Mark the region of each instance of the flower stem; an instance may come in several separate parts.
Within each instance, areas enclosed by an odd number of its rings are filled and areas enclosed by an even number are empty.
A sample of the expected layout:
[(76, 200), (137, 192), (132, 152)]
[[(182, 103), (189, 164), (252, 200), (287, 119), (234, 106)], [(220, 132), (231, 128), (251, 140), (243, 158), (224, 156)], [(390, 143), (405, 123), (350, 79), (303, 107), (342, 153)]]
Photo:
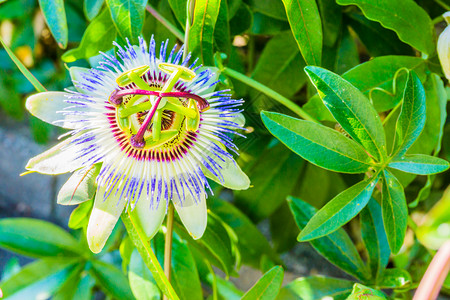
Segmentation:
[(311, 116), (299, 106), (287, 98), (283, 96), (277, 92), (273, 90), (253, 79), (245, 75), (229, 68), (225, 68), (220, 71), (225, 74), (242, 82), (272, 98), (278, 102), (291, 110), (299, 116), (306, 120), (314, 122), (319, 123), (316, 119)]
[(159, 13), (158, 11), (154, 9), (154, 7), (147, 3), (146, 10), (161, 23), (172, 33), (180, 40), (183, 41), (184, 39), (184, 34)]
[(167, 229), (165, 241), (164, 256), (164, 270), (165, 274), (169, 281), (170, 283), (171, 271), (171, 265), (172, 249), (173, 231), (174, 211), (174, 207), (172, 203), (170, 202), (169, 204), (167, 218), (167, 222), (166, 227)]
[(133, 219), (130, 213), (130, 209), (122, 213), (121, 218), (125, 226), (127, 231), (130, 238), (133, 242), (147, 267), (151, 272), (158, 286), (164, 294), (170, 299), (179, 300), (179, 298), (175, 292), (168, 279), (165, 275), (151, 247), (143, 230)]

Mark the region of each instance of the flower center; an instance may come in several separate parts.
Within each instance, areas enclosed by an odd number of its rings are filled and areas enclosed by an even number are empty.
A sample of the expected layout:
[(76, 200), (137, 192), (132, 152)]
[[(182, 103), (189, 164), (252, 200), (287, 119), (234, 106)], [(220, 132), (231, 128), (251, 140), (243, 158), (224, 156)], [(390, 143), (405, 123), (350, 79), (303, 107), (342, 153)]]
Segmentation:
[(124, 73), (116, 79), (119, 86), (124, 87), (133, 83), (138, 88), (118, 89), (111, 94), (109, 100), (116, 108), (116, 121), (122, 131), (131, 133), (129, 140), (131, 147), (139, 149), (151, 149), (170, 142), (176, 138), (180, 133), (188, 131), (194, 132), (198, 130), (200, 123), (200, 113), (209, 108), (209, 103), (198, 95), (186, 92), (173, 91), (173, 88), (178, 81), (192, 81), (196, 75), (192, 70), (181, 66), (167, 63), (160, 63), (157, 68), (171, 76), (161, 88), (149, 85), (142, 77), (148, 72), (150, 66), (142, 66), (131, 70)]

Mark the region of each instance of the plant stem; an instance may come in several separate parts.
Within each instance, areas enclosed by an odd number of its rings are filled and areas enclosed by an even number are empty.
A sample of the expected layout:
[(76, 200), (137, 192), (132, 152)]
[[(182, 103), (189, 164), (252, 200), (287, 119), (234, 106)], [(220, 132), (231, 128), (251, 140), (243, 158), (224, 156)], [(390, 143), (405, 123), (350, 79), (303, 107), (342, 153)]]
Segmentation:
[(180, 40), (183, 41), (184, 39), (184, 35), (176, 26), (172, 24), (157, 11), (149, 4), (147, 4), (146, 8), (148, 12), (172, 33)]
[(227, 68), (223, 68), (222, 72), (230, 77), (234, 78), (248, 85), (270, 97), (291, 110), (299, 116), (306, 120), (314, 122), (319, 123), (316, 119), (311, 116), (299, 106), (287, 98), (275, 91), (247, 76), (234, 70)]
[(170, 283), (171, 273), (171, 265), (172, 249), (173, 231), (174, 211), (174, 207), (171, 201), (169, 204), (167, 216), (167, 221), (166, 226), (167, 230), (166, 234), (164, 252), (164, 271), (166, 276)]
[(444, 1), (439, 0), (435, 0), (435, 2), (443, 8), (448, 11), (450, 11), (450, 6), (443, 2)]
[(133, 242), (147, 267), (151, 272), (158, 286), (164, 294), (170, 299), (179, 300), (179, 298), (175, 292), (168, 279), (165, 275), (152, 249), (151, 248), (146, 236), (141, 227), (135, 222), (130, 214), (130, 210), (122, 212), (121, 218), (125, 226), (127, 231), (130, 238)]

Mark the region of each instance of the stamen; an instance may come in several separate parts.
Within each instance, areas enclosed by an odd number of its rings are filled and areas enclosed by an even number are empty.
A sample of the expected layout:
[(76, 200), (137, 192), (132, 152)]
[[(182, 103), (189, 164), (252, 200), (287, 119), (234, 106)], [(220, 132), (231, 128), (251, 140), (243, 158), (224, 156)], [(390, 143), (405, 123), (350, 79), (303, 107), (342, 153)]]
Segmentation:
[(130, 142), (133, 147), (138, 148), (144, 148), (145, 146), (144, 135), (155, 113), (162, 98), (158, 97), (151, 109), (145, 118), (141, 126), (136, 134), (130, 138)]

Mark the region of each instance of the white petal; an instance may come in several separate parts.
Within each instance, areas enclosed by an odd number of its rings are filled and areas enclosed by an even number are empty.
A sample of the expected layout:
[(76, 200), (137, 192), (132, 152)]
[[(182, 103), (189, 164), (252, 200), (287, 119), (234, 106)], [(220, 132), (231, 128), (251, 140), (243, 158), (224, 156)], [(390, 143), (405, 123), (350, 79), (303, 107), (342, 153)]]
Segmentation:
[(28, 170), (37, 172), (43, 174), (56, 175), (74, 171), (82, 167), (81, 162), (76, 159), (80, 154), (79, 152), (82, 148), (82, 146), (68, 145), (71, 141), (79, 137), (81, 133), (69, 138), (60, 143), (46, 151), (30, 159), (28, 163), (25, 168)]
[(106, 199), (104, 198), (106, 186), (98, 187), (93, 209), (89, 221), (87, 232), (87, 239), (89, 247), (93, 253), (97, 253), (101, 252), (105, 244), (117, 222), (127, 202), (124, 197), (119, 201), (121, 190), (119, 190), (116, 194), (114, 190)]
[[(164, 219), (166, 212), (166, 206), (167, 204), (166, 199), (161, 199), (158, 207), (150, 207), (151, 201), (151, 195), (147, 195), (146, 191), (142, 191), (142, 194), (137, 203), (134, 209), (131, 214), (133, 219), (142, 227), (148, 239), (151, 239), (158, 231)], [(154, 205), (156, 206), (156, 202)]]
[(63, 205), (76, 205), (86, 201), (92, 199), (95, 193), (96, 189), (95, 180), (100, 170), (100, 163), (91, 167), (83, 168), (74, 172), (73, 174), (62, 187), (59, 192), (57, 198), (57, 203)]
[(207, 225), (207, 214), (206, 197), (206, 193), (203, 193), (200, 197), (200, 203), (194, 203), (194, 200), (188, 191), (187, 191), (183, 205), (180, 205), (180, 201), (176, 195), (172, 195), (175, 208), (182, 222), (190, 234), (194, 239), (198, 239), (202, 237)]
[[(74, 129), (81, 128), (84, 124), (81, 122), (76, 122), (81, 119), (79, 115), (59, 113), (70, 107), (74, 107), (75, 104), (67, 103), (63, 100), (67, 100), (68, 93), (62, 92), (42, 92), (28, 97), (26, 101), (26, 108), (31, 114), (48, 123), (69, 129)], [(85, 111), (89, 110), (89, 106), (77, 106), (73, 111)]]
[[(205, 167), (203, 165), (202, 169), (205, 175), (206, 176), (211, 179), (227, 188), (237, 190), (243, 190), (248, 189), (250, 185), (250, 181), (249, 177), (245, 174), (235, 160), (224, 156), (220, 156), (226, 161), (219, 160), (213, 153), (209, 156), (212, 158), (220, 165), (221, 169), (218, 170), (223, 177), (218, 177), (212, 173)], [(214, 171), (217, 173), (217, 170)]]

